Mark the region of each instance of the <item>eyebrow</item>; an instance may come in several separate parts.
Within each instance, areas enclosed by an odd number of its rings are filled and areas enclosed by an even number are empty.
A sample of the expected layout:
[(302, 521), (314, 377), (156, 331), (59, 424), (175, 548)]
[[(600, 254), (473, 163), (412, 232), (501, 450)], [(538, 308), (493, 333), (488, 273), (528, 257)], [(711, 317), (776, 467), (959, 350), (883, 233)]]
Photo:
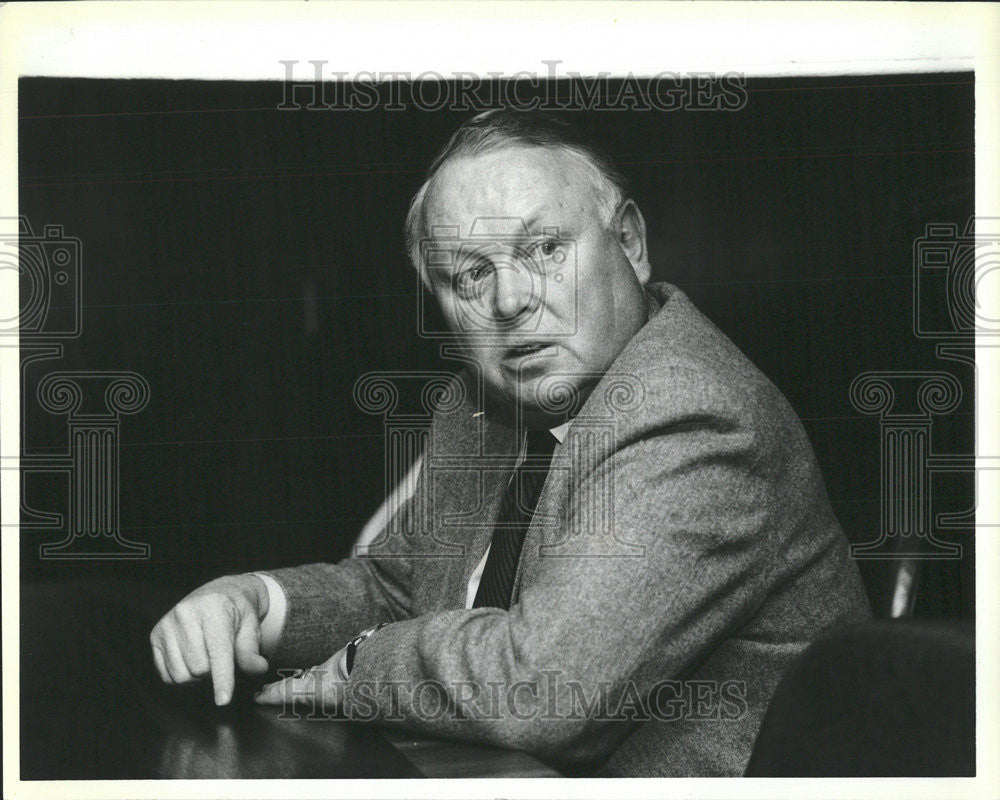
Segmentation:
[(537, 236), (544, 235), (548, 232), (557, 231), (560, 236), (565, 235), (567, 227), (572, 227), (572, 220), (567, 220), (568, 226), (566, 227), (560, 225), (552, 224), (545, 225), (537, 230), (533, 230), (535, 226), (544, 221), (545, 217), (552, 215), (548, 209), (538, 209), (529, 216), (524, 222), (524, 227), (529, 238), (533, 238)]
[(447, 281), (451, 280), (453, 273), (447, 266), (437, 266), (425, 265), (425, 271), (427, 274), (437, 278), (438, 280)]
[(541, 211), (537, 211), (524, 221), (524, 228), (530, 237), (532, 234), (533, 226), (537, 224), (542, 216)]
[(484, 241), (489, 241), (493, 239), (513, 239), (521, 241), (531, 238), (538, 234), (532, 232), (532, 226), (537, 225), (540, 220), (546, 215), (544, 209), (537, 209), (531, 213), (529, 217), (525, 218), (512, 215), (504, 217), (490, 217), (490, 219), (502, 219), (508, 221), (520, 219), (521, 223), (517, 228), (516, 232), (505, 233), (501, 232), (493, 236), (472, 236), (458, 240), (461, 242), (476, 241), (481, 238)]

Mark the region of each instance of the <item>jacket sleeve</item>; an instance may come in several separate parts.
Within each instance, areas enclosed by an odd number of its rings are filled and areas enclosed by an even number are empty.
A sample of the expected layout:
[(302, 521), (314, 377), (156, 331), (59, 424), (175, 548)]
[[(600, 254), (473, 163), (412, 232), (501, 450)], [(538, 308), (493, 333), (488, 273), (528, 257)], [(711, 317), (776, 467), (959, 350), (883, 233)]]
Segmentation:
[(370, 557), (352, 558), (335, 563), (315, 563), (263, 572), (277, 580), (285, 595), (287, 604), (286, 616), (272, 660), (276, 666), (311, 666), (325, 661), (361, 630), (382, 622), (392, 622), (408, 617), (407, 565), (396, 559), (384, 562)]
[[(486, 608), (432, 613), (386, 626), (359, 648), (348, 686), (347, 712), (358, 718), (398, 724), (424, 732), (522, 749), (562, 761), (585, 762), (608, 756), (635, 723), (626, 716), (594, 713), (594, 699), (616, 709), (624, 697), (644, 697), (659, 680), (683, 677), (751, 616), (766, 596), (775, 547), (809, 491), (810, 472), (794, 456), (799, 433), (780, 412), (764, 426), (747, 407), (754, 399), (692, 386), (701, 398), (684, 408), (661, 409), (646, 426), (631, 423), (625, 440), (572, 484), (564, 526), (554, 537), (576, 536), (576, 544), (614, 534), (633, 546), (631, 556), (540, 556), (523, 582), (518, 602), (508, 611)], [(606, 503), (593, 503), (594, 492), (604, 492)], [(602, 552), (604, 542), (594, 540), (593, 552)]]

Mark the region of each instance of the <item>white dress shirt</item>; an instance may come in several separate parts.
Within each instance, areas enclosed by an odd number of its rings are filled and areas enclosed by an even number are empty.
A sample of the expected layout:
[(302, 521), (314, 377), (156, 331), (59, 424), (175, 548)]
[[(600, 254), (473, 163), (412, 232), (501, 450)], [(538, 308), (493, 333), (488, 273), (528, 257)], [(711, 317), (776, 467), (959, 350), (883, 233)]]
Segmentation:
[[(422, 465), (422, 454), (416, 460), (406, 475), (364, 526), (355, 545), (355, 552), (359, 554), (366, 552), (368, 546), (388, 524), (392, 515), (391, 509), (399, 509), (413, 496)], [(287, 611), (287, 599), (279, 583), (269, 575), (262, 573), (252, 573), (261, 578), (267, 587), (269, 602), (268, 612), (261, 621), (261, 652), (266, 656), (274, 652), (281, 635)], [(465, 608), (472, 609), (490, 549), (489, 545), (470, 576), (467, 586)], [(560, 444), (564, 440), (571, 422), (567, 422), (549, 431)], [(515, 469), (522, 463), (526, 455), (526, 442), (522, 442)]]

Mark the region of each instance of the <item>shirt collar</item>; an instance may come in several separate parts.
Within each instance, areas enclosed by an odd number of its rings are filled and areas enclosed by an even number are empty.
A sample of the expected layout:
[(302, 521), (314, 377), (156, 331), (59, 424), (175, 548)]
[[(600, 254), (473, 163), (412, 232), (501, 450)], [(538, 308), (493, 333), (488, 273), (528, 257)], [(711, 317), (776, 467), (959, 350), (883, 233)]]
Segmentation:
[(568, 421), (554, 428), (550, 429), (550, 432), (559, 444), (563, 442), (573, 421)]
[[(566, 422), (549, 430), (550, 434), (561, 444), (564, 440), (572, 423), (572, 419)], [(480, 411), (472, 415), (475, 417), (481, 416), (484, 412)]]

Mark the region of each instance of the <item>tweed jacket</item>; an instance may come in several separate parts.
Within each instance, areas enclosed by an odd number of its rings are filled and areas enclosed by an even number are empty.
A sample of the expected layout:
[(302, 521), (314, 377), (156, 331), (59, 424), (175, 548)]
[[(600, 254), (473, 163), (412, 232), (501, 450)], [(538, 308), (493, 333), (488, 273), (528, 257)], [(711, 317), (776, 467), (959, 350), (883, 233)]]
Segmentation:
[[(649, 285), (650, 319), (597, 382), (555, 454), (522, 550), (510, 609), (464, 608), (467, 580), (487, 547), (518, 444), (513, 428), (479, 402), (474, 380), (456, 381), (435, 415), (411, 508), (375, 542), (367, 556), (271, 571), (288, 598), (287, 617), (275, 658), (280, 665), (309, 666), (325, 661), (363, 627), (389, 622), (360, 646), (347, 686), (347, 710), (352, 716), (432, 734), (527, 750), (571, 774), (642, 776), (741, 775), (771, 694), (788, 666), (810, 641), (832, 626), (866, 620), (871, 614), (860, 577), (832, 511), (814, 454), (798, 419), (784, 397), (675, 286)], [(550, 378), (552, 403), (566, 395), (557, 375)]]

